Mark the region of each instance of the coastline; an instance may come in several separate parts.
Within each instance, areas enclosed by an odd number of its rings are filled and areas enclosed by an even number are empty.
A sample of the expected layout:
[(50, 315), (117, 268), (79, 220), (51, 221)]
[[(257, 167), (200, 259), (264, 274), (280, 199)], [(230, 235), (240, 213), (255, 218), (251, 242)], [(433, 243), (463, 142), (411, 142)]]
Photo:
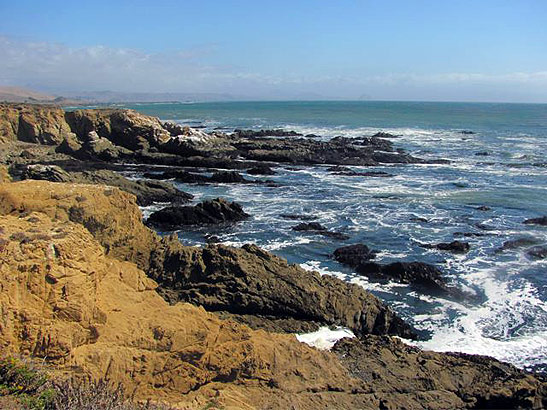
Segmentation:
[[(230, 322), (220, 322), (209, 313), (207, 319), (230, 329), (230, 337), (249, 338), (251, 350), (263, 346), (250, 362), (243, 360), (216, 374), (209, 374), (206, 379), (227, 384), (216, 391), (238, 390), (248, 401), (252, 392), (264, 394), (266, 387), (272, 391), (256, 403), (247, 402), (258, 407), (275, 402), (278, 391), (282, 391), (304, 408), (311, 408), (316, 399), (325, 406), (334, 403), (327, 392), (339, 392), (346, 405), (373, 407), (414, 403), (418, 409), (434, 397), (444, 397), (438, 408), (494, 406), (502, 400), (518, 405), (538, 408), (545, 399), (545, 383), (541, 376), (532, 376), (495, 360), (459, 354), (449, 355), (418, 351), (395, 341), (384, 334), (409, 336), (408, 329), (393, 313), (374, 297), (357, 286), (299, 269), (256, 247), (236, 249), (214, 244), (202, 250), (182, 246), (174, 236), (160, 239), (143, 225), (133, 198), (116, 190), (70, 185), (76, 183), (115, 184), (127, 190), (127, 184), (111, 176), (100, 179), (93, 175), (93, 169), (108, 168), (113, 161), (191, 167), (245, 169), (258, 164), (283, 162), (304, 166), (316, 163), (339, 165), (369, 165), (385, 163), (418, 163), (427, 161), (406, 153), (391, 151), (383, 140), (368, 140), (358, 147), (343, 139), (331, 142), (315, 142), (312, 136), (296, 142), (283, 135), (268, 136), (207, 134), (198, 130), (163, 124), (156, 119), (132, 112), (116, 110), (64, 112), (56, 108), (4, 105), (2, 109), (3, 142), (7, 148), (2, 159), (16, 179), (28, 174), (28, 164), (46, 164), (46, 170), (32, 177), (59, 182), (16, 182), (3, 185), (2, 214), (15, 229), (29, 230), (29, 226), (18, 222), (14, 215), (36, 212), (41, 224), (57, 229), (62, 221), (70, 221), (70, 227), (86, 238), (95, 253), (105, 252), (108, 259), (135, 263), (129, 270), (140, 269), (137, 282), (148, 283), (145, 274), (159, 283), (159, 293), (170, 302), (183, 301), (206, 307), (198, 309), (200, 315), (206, 311), (229, 312)], [(259, 328), (266, 322), (271, 325), (272, 318), (277, 324), (269, 329), (294, 333), (296, 329), (317, 329), (319, 325), (340, 325), (351, 328), (361, 340), (341, 342), (335, 349), (340, 354), (321, 353), (297, 343), (293, 336), (281, 336), (283, 349), (275, 348), (277, 336), (249, 330), (248, 325)], [(363, 369), (358, 363), (368, 360), (386, 361), (386, 348), (405, 358), (403, 367), (396, 359), (387, 367), (392, 374), (382, 374), (381, 384), (369, 384), (373, 368)], [(390, 384), (397, 380), (407, 385), (417, 370), (416, 363), (442, 361), (447, 369), (431, 368), (422, 363), (419, 371), (429, 382), (411, 386), (409, 394), (394, 391)], [(139, 185), (132, 193), (152, 201), (160, 194), (173, 197), (168, 202), (187, 202), (164, 183), (153, 186), (159, 191), (149, 192)], [(155, 294), (155, 284), (133, 286), (133, 290), (149, 292), (159, 316), (170, 307)], [(295, 380), (288, 375), (307, 368), (311, 363), (310, 373), (298, 376), (298, 389), (288, 385)], [(130, 210), (131, 222), (117, 222), (116, 209)], [(200, 382), (190, 389), (189, 401), (206, 392)], [(69, 348), (60, 362), (66, 365), (78, 360)], [(85, 360), (78, 363), (86, 374), (100, 374)], [(177, 394), (178, 375), (171, 375), (169, 394)], [(42, 204), (36, 199), (39, 191), (56, 193)], [(181, 366), (196, 366), (196, 358), (182, 355)], [(141, 398), (159, 398), (148, 387), (140, 390)], [(444, 372), (451, 372), (463, 365), (466, 370), (443, 381)], [(174, 335), (167, 350), (177, 357), (177, 339)], [(117, 360), (98, 349), (94, 354), (102, 361)], [(7, 345), (23, 352), (32, 350), (12, 340)], [(85, 202), (66, 194), (72, 192), (87, 192)], [(111, 376), (124, 383), (129, 383), (123, 370)], [(291, 365), (287, 356), (312, 357)], [(481, 380), (470, 385), (463, 382), (471, 374)], [(188, 318), (181, 314), (178, 326), (187, 326)], [(173, 308), (194, 311), (185, 304), (177, 303)], [(88, 171), (86, 175), (74, 175), (70, 168)], [(233, 357), (225, 351), (219, 355), (229, 362)], [(199, 281), (179, 281), (197, 274)], [(132, 342), (126, 340), (118, 348), (129, 348)], [(164, 348), (156, 344), (150, 351), (159, 352)], [(198, 359), (198, 369), (203, 363), (206, 373), (212, 370)], [(169, 322), (164, 325), (177, 332), (175, 324)], [(152, 382), (144, 376), (142, 384), (151, 386)], [(65, 174), (51, 167), (63, 165)], [(48, 247), (47, 240), (39, 239), (41, 246)], [(88, 342), (85, 349), (92, 349), (95, 342)], [(518, 396), (515, 392), (523, 389), (528, 393)], [(230, 320), (237, 320), (247, 325), (236, 325)], [(115, 326), (105, 334), (116, 334)], [(189, 334), (200, 333), (188, 327)], [(119, 284), (108, 284), (115, 291)], [(92, 209), (101, 209), (99, 216)], [(222, 399), (231, 402), (228, 394)], [(120, 370), (128, 365), (118, 364)]]

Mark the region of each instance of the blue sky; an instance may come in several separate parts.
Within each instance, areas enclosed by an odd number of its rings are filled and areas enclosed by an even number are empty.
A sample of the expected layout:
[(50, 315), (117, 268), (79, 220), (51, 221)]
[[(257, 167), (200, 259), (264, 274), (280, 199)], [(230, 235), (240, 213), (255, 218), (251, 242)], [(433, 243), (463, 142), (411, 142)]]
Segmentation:
[(547, 102), (547, 0), (414, 1), (410, 0), (220, 1), (88, 1), (70, 2), (52, 1), (0, 0), (0, 84), (25, 86), (53, 92), (102, 90), (148, 92), (228, 93), (243, 98), (274, 99), (316, 98)]

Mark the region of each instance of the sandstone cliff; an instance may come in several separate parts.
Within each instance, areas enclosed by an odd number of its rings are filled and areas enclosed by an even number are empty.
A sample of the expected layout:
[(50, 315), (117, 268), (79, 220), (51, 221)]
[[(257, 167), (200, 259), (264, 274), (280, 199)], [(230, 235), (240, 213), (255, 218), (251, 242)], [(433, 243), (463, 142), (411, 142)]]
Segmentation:
[[(61, 377), (66, 374), (102, 377), (121, 383), (139, 399), (161, 400), (186, 408), (201, 408), (214, 403), (229, 408), (400, 408), (469, 408), (498, 406), (505, 402), (517, 406), (541, 408), (545, 403), (545, 382), (492, 359), (422, 352), (391, 340), (362, 335), (363, 342), (341, 342), (335, 348), (340, 359), (328, 352), (320, 352), (296, 341), (294, 336), (254, 331), (243, 325), (223, 320), (199, 307), (181, 303), (169, 306), (155, 291), (157, 285), (136, 265), (150, 269), (167, 246), (201, 262), (215, 256), (204, 256), (196, 249), (175, 246), (170, 238), (161, 239), (142, 225), (134, 197), (111, 187), (26, 181), (0, 185), (0, 344), (2, 351), (44, 357)], [(241, 266), (251, 270), (255, 268), (242, 262), (234, 264), (233, 258), (252, 258), (263, 251), (249, 247), (247, 257), (222, 246), (218, 257), (235, 252), (225, 260), (237, 280)], [(326, 295), (319, 305), (340, 303)], [(148, 251), (159, 246), (154, 255)], [(298, 272), (285, 266), (293, 275)]]

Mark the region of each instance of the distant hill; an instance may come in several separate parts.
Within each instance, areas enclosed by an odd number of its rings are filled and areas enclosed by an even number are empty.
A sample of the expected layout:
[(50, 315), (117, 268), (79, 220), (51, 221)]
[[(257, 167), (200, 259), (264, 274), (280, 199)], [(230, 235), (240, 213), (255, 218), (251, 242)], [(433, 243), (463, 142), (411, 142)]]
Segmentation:
[(82, 104), (89, 102), (85, 101), (70, 99), (60, 96), (54, 96), (19, 87), (7, 86), (0, 86), (0, 102), (28, 103), (45, 104), (56, 104), (60, 105), (75, 104)]
[(0, 86), (0, 101), (13, 102), (54, 102), (57, 97), (41, 93), (18, 87), (4, 86)]

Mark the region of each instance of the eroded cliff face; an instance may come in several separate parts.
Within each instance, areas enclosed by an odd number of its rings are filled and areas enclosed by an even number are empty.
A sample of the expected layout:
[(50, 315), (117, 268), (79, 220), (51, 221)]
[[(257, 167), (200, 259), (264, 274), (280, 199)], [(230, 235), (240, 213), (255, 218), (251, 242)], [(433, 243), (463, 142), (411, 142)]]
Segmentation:
[[(168, 305), (154, 290), (156, 284), (133, 264), (106, 256), (102, 247), (83, 226), (39, 212), (0, 216), (1, 231), (0, 266), (0, 345), (3, 353), (25, 354), (44, 358), (55, 367), (57, 374), (72, 373), (120, 382), (139, 399), (165, 400), (171, 403), (200, 408), (217, 395), (221, 404), (250, 407), (262, 401), (276, 403), (280, 394), (287, 400), (301, 401), (299, 396), (331, 389), (347, 391), (345, 401), (347, 405), (368, 402), (367, 395), (355, 401), (350, 391), (359, 385), (330, 354), (320, 352), (297, 342), (293, 336), (268, 334), (220, 319), (200, 308), (187, 304)], [(261, 397), (253, 398), (253, 390), (259, 390)]]
[[(252, 271), (275, 269), (269, 280), (282, 282), (301, 272), (255, 247), (242, 250), (224, 247), (201, 249), (184, 247), (174, 238), (160, 238), (142, 224), (135, 198), (112, 187), (30, 181), (0, 184), (0, 347), (3, 352), (25, 354), (46, 358), (58, 376), (75, 375), (107, 378), (115, 383), (120, 382), (138, 399), (160, 400), (185, 408), (202, 408), (213, 403), (226, 408), (289, 408), (306, 409), (329, 408), (489, 408), (504, 405), (541, 408), (545, 403), (545, 381), (489, 358), (422, 352), (387, 337), (361, 335), (361, 340), (340, 342), (335, 348), (336, 354), (318, 351), (298, 342), (294, 336), (255, 330), (229, 320), (222, 320), (203, 308), (184, 303), (169, 304), (156, 293), (157, 284), (140, 268), (153, 272), (163, 266), (170, 272), (186, 274), (177, 267), (182, 260), (196, 280), (192, 286), (202, 293), (200, 281), (224, 273), (235, 282), (253, 281)], [(316, 304), (330, 306), (324, 312), (336, 312), (336, 306), (347, 302), (340, 296), (326, 294), (317, 298)], [(320, 294), (321, 278), (315, 275), (314, 281), (300, 284), (302, 293)], [(231, 284), (219, 294), (230, 300)], [(205, 292), (200, 300), (206, 305)]]

